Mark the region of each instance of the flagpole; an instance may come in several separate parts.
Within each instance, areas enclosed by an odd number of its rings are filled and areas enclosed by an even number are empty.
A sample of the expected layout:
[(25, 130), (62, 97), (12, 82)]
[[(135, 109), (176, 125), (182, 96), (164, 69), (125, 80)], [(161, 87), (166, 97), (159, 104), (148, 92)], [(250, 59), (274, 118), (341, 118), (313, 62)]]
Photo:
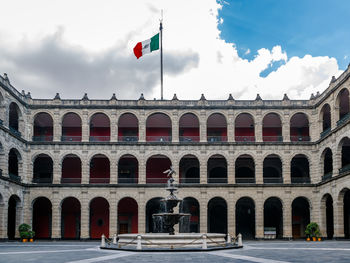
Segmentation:
[(159, 31), (160, 29), (160, 69), (161, 85), (161, 100), (163, 100), (163, 57), (162, 40), (162, 30), (163, 28), (162, 24), (163, 16), (163, 10), (161, 10), (161, 15)]

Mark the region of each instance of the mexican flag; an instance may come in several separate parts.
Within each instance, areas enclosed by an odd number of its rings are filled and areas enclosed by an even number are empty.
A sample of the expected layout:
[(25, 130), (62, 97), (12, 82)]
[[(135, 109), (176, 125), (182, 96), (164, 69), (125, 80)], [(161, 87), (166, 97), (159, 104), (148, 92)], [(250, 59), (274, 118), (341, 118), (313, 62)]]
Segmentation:
[(159, 33), (147, 40), (140, 42), (137, 43), (133, 50), (135, 55), (137, 58), (138, 59), (142, 56), (151, 52), (159, 49)]

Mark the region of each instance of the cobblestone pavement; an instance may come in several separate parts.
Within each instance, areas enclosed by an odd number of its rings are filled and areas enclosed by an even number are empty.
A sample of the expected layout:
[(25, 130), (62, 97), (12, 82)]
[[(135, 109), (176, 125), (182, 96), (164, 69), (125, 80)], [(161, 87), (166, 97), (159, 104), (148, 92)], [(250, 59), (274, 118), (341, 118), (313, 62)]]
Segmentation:
[(99, 262), (140, 263), (147, 262), (164, 263), (168, 262), (175, 263), (203, 263), (240, 262), (244, 263), (249, 262), (272, 263), (297, 262), (350, 262), (350, 241), (331, 241), (315, 242), (293, 241), (255, 241), (245, 242), (243, 249), (216, 251), (208, 252), (176, 253), (172, 252), (156, 253), (145, 253), (125, 252), (106, 250), (100, 250), (97, 242), (42, 242), (38, 241), (33, 243), (5, 242), (0, 244), (0, 262), (8, 263), (29, 262), (53, 262), (58, 263), (62, 262), (79, 263)]

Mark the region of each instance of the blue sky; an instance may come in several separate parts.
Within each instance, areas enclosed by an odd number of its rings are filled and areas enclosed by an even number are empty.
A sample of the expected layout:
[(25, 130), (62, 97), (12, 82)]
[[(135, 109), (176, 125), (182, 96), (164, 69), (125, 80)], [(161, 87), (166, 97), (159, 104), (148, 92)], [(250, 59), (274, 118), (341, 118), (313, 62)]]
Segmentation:
[[(252, 60), (256, 54), (256, 51), (262, 48), (266, 48), (270, 49), (276, 45), (280, 45), (283, 51), (287, 52), (289, 58), (293, 56), (302, 57), (307, 54), (314, 56), (323, 56), (336, 57), (340, 70), (345, 70), (350, 61), (350, 23), (349, 19), (350, 13), (350, 1), (346, 0), (236, 0), (226, 0), (220, 2), (224, 6), (219, 12), (219, 16), (225, 20), (219, 27), (221, 31), (221, 37), (228, 42), (235, 43), (240, 56)], [(273, 68), (277, 68), (282, 62), (277, 62), (272, 68), (263, 72), (262, 75), (268, 74)], [(248, 49), (252, 52), (245, 54)]]

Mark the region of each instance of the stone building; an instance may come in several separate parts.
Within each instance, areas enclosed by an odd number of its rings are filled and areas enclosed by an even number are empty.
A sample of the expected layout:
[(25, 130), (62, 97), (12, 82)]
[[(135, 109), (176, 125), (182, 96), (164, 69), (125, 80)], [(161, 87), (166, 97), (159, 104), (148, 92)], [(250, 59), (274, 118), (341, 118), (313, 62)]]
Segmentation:
[[(142, 95), (138, 100), (118, 100), (114, 94), (110, 100), (92, 100), (85, 94), (81, 100), (62, 100), (58, 93), (54, 99), (34, 99), (28, 94), (18, 92), (10, 83), (6, 75), (0, 79), (0, 239), (12, 239), (18, 237), (18, 225), (23, 222), (32, 224), (37, 238), (68, 239), (99, 238), (103, 232), (107, 236), (117, 233), (153, 232), (152, 214), (159, 209), (159, 198), (165, 195), (164, 184), (166, 177), (162, 172), (171, 165), (175, 170), (180, 189), (178, 196), (185, 200), (179, 209), (192, 214), (190, 228), (191, 232), (220, 232), (235, 235), (241, 232), (245, 238), (264, 238), (265, 229), (275, 230), (278, 238), (299, 238), (304, 236), (304, 228), (311, 220), (319, 223), (323, 237), (331, 238), (350, 238), (350, 116), (349, 109), (350, 71), (349, 67), (338, 79), (333, 78), (329, 86), (322, 94), (312, 95), (310, 100), (291, 100), (285, 95), (282, 100), (262, 100), (259, 95), (255, 100), (234, 100), (231, 95), (227, 100), (208, 100), (203, 96), (198, 100), (178, 100), (175, 95), (172, 100), (145, 100)], [(181, 224), (177, 231), (182, 231)]]

